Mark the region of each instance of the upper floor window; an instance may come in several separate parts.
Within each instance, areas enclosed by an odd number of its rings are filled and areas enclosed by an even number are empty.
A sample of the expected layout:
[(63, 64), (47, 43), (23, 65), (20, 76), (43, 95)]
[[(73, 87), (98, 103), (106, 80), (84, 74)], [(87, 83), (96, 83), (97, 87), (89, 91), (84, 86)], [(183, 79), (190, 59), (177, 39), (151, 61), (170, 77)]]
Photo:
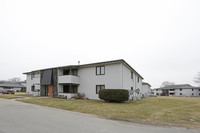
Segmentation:
[(182, 89), (179, 90), (182, 91)]
[(138, 75), (138, 84), (140, 81), (140, 79)]
[(63, 71), (63, 75), (71, 75), (78, 76), (78, 70), (77, 69), (69, 70), (64, 69)]
[(35, 79), (35, 74), (33, 72), (31, 75), (31, 79), (32, 81), (34, 77)]
[(133, 90), (133, 87), (131, 87), (131, 90)]
[(105, 73), (105, 66), (97, 66), (96, 69), (96, 75), (104, 75)]
[(193, 92), (193, 89), (192, 90)]
[(131, 79), (133, 79), (133, 72), (131, 72)]

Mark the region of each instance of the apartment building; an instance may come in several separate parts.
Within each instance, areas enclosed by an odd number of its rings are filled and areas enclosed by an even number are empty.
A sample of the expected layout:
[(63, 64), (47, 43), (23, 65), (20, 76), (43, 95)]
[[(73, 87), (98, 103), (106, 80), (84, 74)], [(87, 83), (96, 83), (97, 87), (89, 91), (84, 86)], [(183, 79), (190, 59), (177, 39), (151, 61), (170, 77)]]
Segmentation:
[(146, 82), (142, 82), (141, 96), (144, 98), (145, 97), (149, 97), (151, 94), (151, 85), (150, 84)]
[(177, 85), (170, 85), (165, 87), (154, 89), (154, 94), (157, 95), (172, 96), (177, 96), (192, 97), (199, 97), (200, 95), (200, 87), (195, 87), (188, 84), (181, 84)]
[(92, 99), (99, 99), (98, 94), (100, 89), (124, 89), (129, 90), (130, 94), (130, 99), (135, 100), (140, 99), (141, 95), (142, 83), (143, 77), (130, 66), (125, 60), (121, 59), (122, 60), (117, 60), (102, 62), (80, 65), (73, 65), (57, 67), (32, 71), (24, 73), (27, 77), (27, 94), (43, 96), (56, 97), (60, 95), (67, 96), (67, 98), (71, 98), (73, 96), (77, 93), (84, 93), (87, 98)]

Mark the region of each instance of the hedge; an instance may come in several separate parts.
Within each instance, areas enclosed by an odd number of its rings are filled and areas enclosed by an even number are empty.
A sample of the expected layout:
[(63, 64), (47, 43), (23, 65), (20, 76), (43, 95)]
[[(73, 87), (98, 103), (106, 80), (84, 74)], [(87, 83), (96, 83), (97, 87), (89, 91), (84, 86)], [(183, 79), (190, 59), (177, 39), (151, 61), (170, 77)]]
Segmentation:
[(129, 93), (128, 90), (120, 89), (101, 89), (99, 92), (99, 98), (106, 101), (113, 102), (121, 102), (128, 101), (129, 97)]

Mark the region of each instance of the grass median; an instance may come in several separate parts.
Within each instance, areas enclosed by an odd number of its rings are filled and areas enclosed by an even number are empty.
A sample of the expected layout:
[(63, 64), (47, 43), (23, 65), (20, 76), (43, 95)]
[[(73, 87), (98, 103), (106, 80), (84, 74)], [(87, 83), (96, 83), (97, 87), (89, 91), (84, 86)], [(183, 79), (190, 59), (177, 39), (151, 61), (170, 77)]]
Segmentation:
[(23, 94), (19, 94), (15, 93), (17, 94), (0, 94), (0, 98), (9, 99), (15, 99), (19, 98), (32, 97), (31, 95)]
[(107, 118), (112, 119), (126, 120), (135, 122), (151, 124), (155, 124), (173, 126), (178, 126), (194, 128), (200, 128), (200, 98), (178, 97), (158, 97), (154, 98), (150, 97), (149, 98), (145, 98), (139, 101), (130, 101), (123, 103), (108, 103), (103, 101), (95, 100), (69, 100), (53, 98), (41, 98), (25, 99), (20, 101), (28, 103), (36, 104), (62, 109), (78, 112), (97, 115), (103, 117)]

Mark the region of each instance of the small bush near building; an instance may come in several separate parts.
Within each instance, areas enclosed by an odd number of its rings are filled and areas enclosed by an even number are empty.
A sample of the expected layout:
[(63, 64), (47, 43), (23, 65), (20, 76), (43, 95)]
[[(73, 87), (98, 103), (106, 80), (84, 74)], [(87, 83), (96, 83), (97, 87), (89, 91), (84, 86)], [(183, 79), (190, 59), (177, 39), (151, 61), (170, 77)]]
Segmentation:
[(77, 93), (76, 95), (71, 98), (80, 99), (84, 99), (85, 95), (84, 93)]
[(129, 93), (128, 90), (120, 89), (101, 89), (99, 92), (99, 98), (106, 101), (113, 102), (121, 102), (128, 101), (129, 97)]

